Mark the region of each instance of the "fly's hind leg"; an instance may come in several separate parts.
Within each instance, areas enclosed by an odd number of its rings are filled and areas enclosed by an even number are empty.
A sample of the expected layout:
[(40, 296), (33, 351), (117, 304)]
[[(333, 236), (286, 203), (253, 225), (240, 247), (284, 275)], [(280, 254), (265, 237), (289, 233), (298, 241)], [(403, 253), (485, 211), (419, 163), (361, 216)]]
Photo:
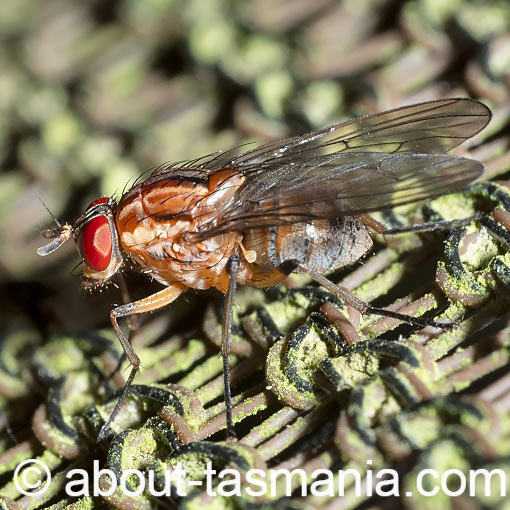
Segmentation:
[(133, 380), (140, 365), (140, 360), (133, 348), (129, 340), (122, 331), (117, 321), (123, 317), (131, 317), (140, 314), (157, 310), (171, 304), (187, 287), (179, 283), (175, 283), (150, 296), (134, 302), (121, 305), (113, 309), (110, 314), (111, 321), (117, 335), (127, 357), (131, 365), (131, 371), (125, 385), (112, 413), (107, 421), (102, 427), (98, 435), (97, 441), (99, 442), (106, 437), (111, 426), (119, 412), (129, 392)]
[(363, 223), (379, 234), (388, 235), (392, 235), (406, 233), (431, 232), (445, 230), (451, 230), (460, 226), (465, 226), (472, 222), (481, 218), (482, 216), (479, 212), (469, 217), (457, 220), (442, 220), (417, 224), (393, 228), (388, 228), (378, 221), (366, 214), (360, 215), (360, 218)]
[(363, 314), (371, 314), (384, 316), (402, 321), (412, 325), (421, 327), (432, 326), (444, 329), (454, 326), (454, 323), (448, 323), (444, 324), (435, 321), (407, 315), (380, 308), (374, 307), (353, 295), (350, 291), (335, 284), (321, 274), (296, 261), (288, 261), (283, 269), (288, 271), (292, 265), (296, 269), (304, 273), (308, 274), (311, 278), (347, 304), (351, 306)]

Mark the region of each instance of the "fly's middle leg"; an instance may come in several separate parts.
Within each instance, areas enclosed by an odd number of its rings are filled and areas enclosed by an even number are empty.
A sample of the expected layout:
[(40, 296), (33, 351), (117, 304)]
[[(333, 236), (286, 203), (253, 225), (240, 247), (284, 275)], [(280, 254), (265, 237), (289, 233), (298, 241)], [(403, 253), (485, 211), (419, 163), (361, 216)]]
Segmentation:
[(230, 275), (228, 288), (226, 293), (222, 328), (221, 351), (223, 362), (224, 386), (224, 395), (226, 414), (226, 430), (227, 440), (234, 440), (236, 437), (233, 424), (232, 411), (232, 401), (230, 375), (229, 359), (231, 350), (231, 331), (232, 327), (234, 298), (237, 284), (237, 276), (241, 259), (236, 255), (230, 256), (228, 269)]

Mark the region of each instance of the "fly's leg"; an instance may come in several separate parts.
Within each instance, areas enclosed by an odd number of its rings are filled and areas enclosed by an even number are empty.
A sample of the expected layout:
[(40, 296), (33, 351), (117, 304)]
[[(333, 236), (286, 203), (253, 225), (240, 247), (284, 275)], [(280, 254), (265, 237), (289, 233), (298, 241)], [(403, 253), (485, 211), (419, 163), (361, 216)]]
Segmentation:
[(360, 216), (361, 221), (366, 225), (373, 229), (377, 234), (390, 235), (415, 232), (428, 232), (444, 230), (451, 230), (460, 226), (465, 226), (472, 222), (481, 218), (483, 214), (477, 213), (464, 219), (454, 220), (444, 220), (429, 222), (394, 228), (387, 228), (382, 224), (368, 215), (364, 214)]
[[(124, 277), (122, 273), (123, 272), (119, 272), (117, 276), (123, 304), (127, 304), (131, 302), (130, 296), (129, 295), (129, 291)], [(129, 341), (131, 342), (131, 333), (138, 329), (138, 323), (135, 316), (133, 315), (127, 317), (128, 325), (129, 325), (130, 333)]]
[(450, 323), (443, 324), (438, 322), (417, 317), (413, 317), (381, 308), (374, 307), (358, 298), (346, 289), (335, 284), (321, 274), (311, 269), (296, 261), (293, 265), (297, 269), (309, 275), (314, 280), (343, 301), (363, 314), (371, 314), (384, 316), (402, 321), (412, 325), (422, 327), (433, 326), (445, 329), (455, 325)]
[[(119, 287), (121, 293), (122, 301), (125, 305), (131, 302), (125, 279), (121, 271), (117, 275)], [(117, 364), (113, 371), (106, 377), (104, 379), (102, 383), (106, 390), (106, 385), (111, 381), (120, 370), (126, 358), (126, 352), (124, 351), (119, 359)], [(138, 324), (134, 315), (132, 315), (127, 317), (129, 329), (128, 339), (128, 343), (131, 345), (135, 331), (138, 329)]]
[(131, 371), (125, 385), (112, 413), (107, 421), (102, 427), (98, 435), (97, 441), (99, 442), (105, 438), (111, 426), (119, 412), (129, 392), (133, 380), (140, 365), (140, 360), (130, 343), (122, 331), (118, 323), (119, 318), (132, 316), (157, 310), (171, 304), (187, 287), (179, 283), (175, 283), (152, 295), (137, 301), (118, 306), (111, 311), (110, 316), (112, 324), (127, 357), (131, 365)]
[(224, 396), (226, 412), (226, 432), (227, 440), (231, 440), (236, 438), (232, 417), (232, 402), (230, 378), (229, 358), (231, 350), (231, 334), (233, 315), (233, 307), (237, 281), (237, 275), (239, 268), (240, 261), (238, 255), (232, 255), (229, 260), (229, 271), (230, 275), (228, 288), (225, 298), (224, 311), (222, 327), (221, 353), (223, 361), (224, 387)]

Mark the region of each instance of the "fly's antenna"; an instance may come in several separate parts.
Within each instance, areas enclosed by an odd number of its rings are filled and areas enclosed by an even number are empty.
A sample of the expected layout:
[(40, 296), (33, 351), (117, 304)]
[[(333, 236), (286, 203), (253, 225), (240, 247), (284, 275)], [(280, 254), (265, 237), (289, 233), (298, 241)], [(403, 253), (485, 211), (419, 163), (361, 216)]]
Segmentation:
[(41, 256), (46, 256), (58, 249), (64, 242), (71, 238), (73, 229), (71, 225), (66, 224), (56, 229), (48, 229), (41, 232), (42, 236), (46, 238), (53, 239), (50, 243), (37, 249), (37, 254)]
[(59, 229), (63, 229), (62, 228), (61, 224), (56, 217), (51, 211), (42, 199), (43, 198), (37, 197), (47, 211), (53, 219)]
[(46, 229), (41, 232), (42, 237), (53, 240), (50, 243), (37, 249), (37, 254), (41, 256), (46, 256), (58, 249), (64, 242), (71, 238), (73, 230), (72, 226), (68, 224), (62, 225), (49, 209), (42, 199), (38, 197), (45, 208), (53, 219), (57, 226), (56, 228)]

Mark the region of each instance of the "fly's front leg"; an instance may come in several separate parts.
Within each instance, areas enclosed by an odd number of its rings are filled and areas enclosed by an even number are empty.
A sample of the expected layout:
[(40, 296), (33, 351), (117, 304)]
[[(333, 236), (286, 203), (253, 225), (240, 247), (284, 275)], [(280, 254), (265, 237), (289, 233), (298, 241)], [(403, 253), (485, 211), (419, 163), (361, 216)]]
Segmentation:
[(228, 269), (230, 275), (229, 284), (225, 298), (225, 302), (222, 329), (221, 351), (223, 362), (224, 386), (224, 394), (226, 413), (226, 430), (227, 440), (231, 440), (236, 438), (232, 416), (232, 403), (229, 360), (231, 345), (231, 334), (233, 315), (233, 307), (237, 281), (237, 277), (240, 261), (237, 255), (230, 256)]
[(138, 370), (140, 365), (140, 361), (129, 340), (122, 331), (117, 321), (123, 317), (128, 317), (157, 310), (170, 304), (182, 293), (188, 288), (181, 283), (175, 283), (150, 296), (134, 302), (121, 305), (113, 309), (110, 314), (111, 321), (117, 335), (132, 368), (121, 395), (115, 406), (113, 411), (106, 423), (102, 426), (97, 439), (98, 442), (105, 438), (111, 425), (117, 416), (128, 393), (135, 375)]
[[(121, 271), (117, 276), (117, 280), (118, 282), (123, 304), (129, 304), (131, 300), (129, 294), (128, 288), (124, 277)], [(124, 351), (119, 359), (117, 364), (113, 371), (106, 377), (104, 379), (102, 383), (106, 390), (106, 385), (111, 381), (120, 370), (122, 365), (126, 358), (126, 351)], [(133, 315), (127, 317), (129, 329), (129, 333), (127, 341), (130, 345), (133, 339), (134, 333), (138, 328), (138, 323), (135, 316)]]
[(374, 307), (356, 297), (349, 291), (335, 284), (322, 275), (298, 262), (294, 261), (294, 268), (299, 270), (309, 275), (314, 280), (339, 298), (343, 301), (357, 310), (362, 314), (371, 314), (384, 316), (402, 321), (412, 325), (421, 327), (432, 326), (445, 329), (454, 325), (454, 323), (448, 324), (444, 324), (434, 321), (402, 314), (381, 308)]
[[(118, 279), (119, 287), (121, 294), (123, 304), (129, 304), (131, 301), (128, 288), (123, 273), (119, 271), (118, 275)], [(130, 331), (130, 336), (129, 340), (131, 341), (131, 333), (138, 329), (138, 323), (135, 316), (132, 315), (127, 318)]]

